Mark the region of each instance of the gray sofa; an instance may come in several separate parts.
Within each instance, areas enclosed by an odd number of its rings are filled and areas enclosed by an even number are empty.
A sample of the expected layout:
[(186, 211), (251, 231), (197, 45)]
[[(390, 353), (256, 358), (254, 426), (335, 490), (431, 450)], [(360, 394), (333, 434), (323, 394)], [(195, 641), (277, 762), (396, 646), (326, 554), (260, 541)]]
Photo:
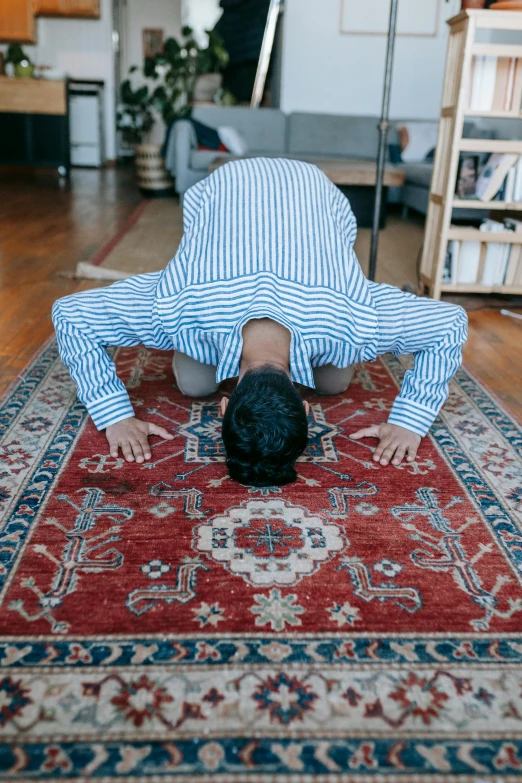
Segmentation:
[[(197, 106), (192, 114), (195, 119), (214, 128), (225, 125), (234, 127), (246, 141), (249, 154), (273, 156), (325, 156), (376, 159), (378, 144), (378, 118), (374, 116), (329, 115), (298, 112), (286, 115), (278, 109), (253, 109), (245, 107)], [(169, 137), (166, 152), (166, 164), (175, 179), (176, 190), (181, 197), (193, 185), (207, 176), (210, 163), (217, 157), (227, 157), (224, 152), (197, 150), (194, 129), (189, 121), (176, 122)], [(425, 214), (427, 210), (433, 164), (428, 162), (400, 164), (406, 175), (405, 187), (388, 189), (388, 202), (403, 204), (406, 212), (409, 208)], [(466, 123), (465, 134), (469, 136), (494, 137), (497, 129), (494, 121), (483, 121), (480, 127), (473, 123)], [(398, 153), (398, 141), (395, 126), (401, 120), (393, 120), (388, 140), (391, 149)], [(483, 216), (475, 210), (459, 210), (454, 213), (456, 218), (477, 219)], [(520, 134), (519, 122), (512, 132)]]
[[(378, 144), (377, 117), (371, 117), (295, 113), (287, 115), (277, 109), (265, 109), (253, 110), (247, 107), (198, 106), (194, 109), (193, 118), (214, 128), (224, 125), (232, 126), (241, 134), (247, 145), (249, 154), (276, 156), (301, 155), (361, 158), (375, 158)], [(226, 153), (197, 150), (195, 135), (190, 121), (178, 121), (170, 134), (166, 152), (166, 164), (176, 181), (176, 190), (181, 195), (190, 187), (207, 175), (210, 163), (217, 157), (227, 157)]]

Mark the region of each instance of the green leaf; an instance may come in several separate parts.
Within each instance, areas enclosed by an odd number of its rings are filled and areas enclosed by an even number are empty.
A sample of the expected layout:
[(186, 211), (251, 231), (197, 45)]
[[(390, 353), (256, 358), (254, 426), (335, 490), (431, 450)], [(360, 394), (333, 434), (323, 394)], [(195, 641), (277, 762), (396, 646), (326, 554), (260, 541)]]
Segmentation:
[(146, 57), (144, 61), (143, 70), (143, 75), (147, 78), (157, 78), (156, 69), (156, 62), (155, 58), (150, 57)]
[(19, 43), (11, 43), (8, 47), (5, 61), (12, 63), (16, 65), (26, 59), (31, 64), (31, 59), (25, 52), (22, 47)]
[(135, 95), (137, 102), (142, 103), (146, 103), (147, 100), (149, 96), (149, 91), (147, 85), (144, 85), (138, 89), (135, 94)]
[(152, 100), (167, 100), (167, 93), (165, 87), (162, 85), (158, 85), (155, 89), (152, 94), (151, 97)]
[(171, 37), (166, 40), (164, 47), (164, 54), (169, 62), (174, 62), (179, 55), (181, 48), (179, 44), (175, 38)]
[(120, 89), (120, 93), (121, 99), (123, 103), (129, 103), (133, 102), (134, 95), (129, 79), (122, 82)]

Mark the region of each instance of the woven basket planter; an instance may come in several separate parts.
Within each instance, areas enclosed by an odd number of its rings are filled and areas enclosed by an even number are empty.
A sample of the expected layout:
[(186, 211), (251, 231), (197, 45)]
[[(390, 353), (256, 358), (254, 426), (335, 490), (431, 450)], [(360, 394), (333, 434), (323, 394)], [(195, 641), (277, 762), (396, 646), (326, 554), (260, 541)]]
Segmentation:
[(136, 170), (139, 188), (148, 196), (157, 196), (172, 195), (173, 187), (173, 179), (167, 171), (165, 167), (164, 159), (161, 154), (161, 149), (160, 145), (154, 144), (142, 144), (136, 146)]

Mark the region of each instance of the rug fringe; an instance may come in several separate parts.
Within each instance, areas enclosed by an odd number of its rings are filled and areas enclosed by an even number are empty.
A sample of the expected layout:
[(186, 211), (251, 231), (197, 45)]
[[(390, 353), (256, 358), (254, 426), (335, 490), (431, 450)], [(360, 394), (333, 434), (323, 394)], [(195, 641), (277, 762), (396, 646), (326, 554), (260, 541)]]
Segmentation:
[(98, 280), (115, 281), (127, 279), (133, 275), (123, 271), (96, 266), (87, 262), (78, 262), (76, 269), (75, 277), (80, 278)]

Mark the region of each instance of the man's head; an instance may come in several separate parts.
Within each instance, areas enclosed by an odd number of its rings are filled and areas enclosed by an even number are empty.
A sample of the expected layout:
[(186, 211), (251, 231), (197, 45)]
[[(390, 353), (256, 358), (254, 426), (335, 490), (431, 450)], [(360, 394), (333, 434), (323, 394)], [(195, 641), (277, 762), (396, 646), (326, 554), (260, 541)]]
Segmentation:
[(227, 456), (227, 464), (231, 478), (243, 484), (257, 486), (268, 486), (288, 484), (296, 479), (294, 464), (297, 458), (305, 449), (308, 437), (306, 407), (288, 375), (270, 364), (246, 371), (229, 399), (224, 415), (222, 432)]

